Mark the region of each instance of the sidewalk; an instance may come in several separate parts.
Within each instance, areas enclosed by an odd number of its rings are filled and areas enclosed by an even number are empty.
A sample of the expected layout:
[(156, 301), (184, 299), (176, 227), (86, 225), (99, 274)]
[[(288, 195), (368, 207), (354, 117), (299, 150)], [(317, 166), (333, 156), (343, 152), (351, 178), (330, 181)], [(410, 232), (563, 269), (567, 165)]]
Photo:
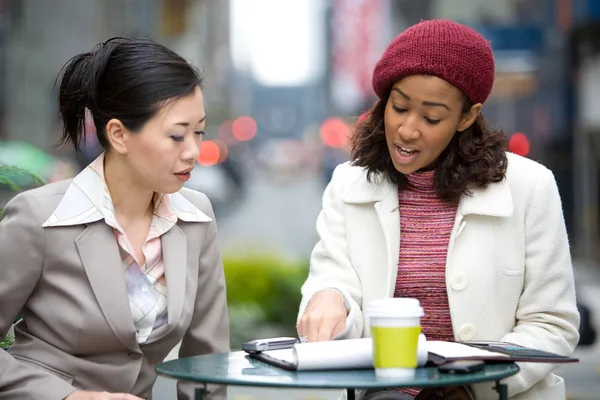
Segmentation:
[(557, 373), (565, 379), (567, 387), (568, 400), (595, 400), (600, 399), (600, 342), (600, 301), (600, 265), (596, 266), (587, 266), (583, 264), (575, 263), (575, 272), (578, 294), (582, 300), (592, 310), (592, 321), (599, 335), (597, 341), (593, 346), (581, 347), (576, 350), (574, 356), (580, 359), (580, 362), (576, 364), (566, 365), (558, 369)]

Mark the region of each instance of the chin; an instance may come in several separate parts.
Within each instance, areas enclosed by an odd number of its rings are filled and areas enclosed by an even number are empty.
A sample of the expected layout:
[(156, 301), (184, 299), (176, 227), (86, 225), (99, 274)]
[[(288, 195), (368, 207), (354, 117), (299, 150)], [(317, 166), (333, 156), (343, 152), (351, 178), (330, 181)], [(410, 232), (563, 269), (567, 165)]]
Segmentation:
[(157, 193), (168, 194), (172, 194), (177, 192), (181, 190), (184, 185), (183, 181), (180, 183), (161, 185), (160, 187), (156, 187), (154, 191)]
[(394, 166), (397, 171), (404, 175), (408, 175), (417, 171), (423, 167), (418, 166), (408, 165), (398, 165), (398, 164), (394, 162)]
[(182, 184), (178, 185), (176, 187), (172, 186), (162, 192), (165, 194), (172, 194), (178, 192), (182, 189), (184, 185)]

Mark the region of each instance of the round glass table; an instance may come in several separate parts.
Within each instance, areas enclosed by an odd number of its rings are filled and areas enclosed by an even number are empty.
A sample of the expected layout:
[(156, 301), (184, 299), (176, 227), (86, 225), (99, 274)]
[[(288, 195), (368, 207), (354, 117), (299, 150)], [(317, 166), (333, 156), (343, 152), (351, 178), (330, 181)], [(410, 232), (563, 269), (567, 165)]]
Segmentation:
[(519, 367), (514, 363), (490, 364), (480, 371), (466, 374), (456, 374), (440, 373), (436, 367), (417, 368), (412, 378), (385, 379), (377, 378), (373, 369), (312, 371), (291, 371), (276, 367), (250, 357), (244, 351), (230, 353), (214, 354), (171, 360), (157, 366), (156, 370), (159, 375), (189, 382), (204, 384), (204, 388), (196, 390), (195, 400), (203, 400), (207, 383), (240, 386), (250, 386), (270, 388), (341, 389), (347, 390), (348, 400), (355, 400), (355, 389), (377, 389), (411, 387), (422, 388), (467, 385), (482, 382), (496, 382), (496, 388), (500, 400), (508, 400), (507, 387), (499, 381), (519, 372)]

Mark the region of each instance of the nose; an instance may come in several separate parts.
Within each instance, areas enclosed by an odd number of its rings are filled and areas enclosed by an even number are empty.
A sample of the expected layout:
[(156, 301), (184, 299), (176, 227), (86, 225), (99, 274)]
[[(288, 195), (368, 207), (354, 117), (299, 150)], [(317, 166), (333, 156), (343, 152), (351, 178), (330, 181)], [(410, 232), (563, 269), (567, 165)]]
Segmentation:
[(200, 151), (200, 142), (196, 140), (192, 139), (190, 140), (186, 140), (186, 147), (183, 153), (182, 154), (182, 158), (187, 162), (192, 161), (192, 162), (198, 159)]
[(420, 132), (418, 127), (417, 118), (416, 116), (411, 116), (409, 115), (398, 127), (397, 131), (400, 136), (402, 140), (407, 142), (417, 140), (420, 136)]

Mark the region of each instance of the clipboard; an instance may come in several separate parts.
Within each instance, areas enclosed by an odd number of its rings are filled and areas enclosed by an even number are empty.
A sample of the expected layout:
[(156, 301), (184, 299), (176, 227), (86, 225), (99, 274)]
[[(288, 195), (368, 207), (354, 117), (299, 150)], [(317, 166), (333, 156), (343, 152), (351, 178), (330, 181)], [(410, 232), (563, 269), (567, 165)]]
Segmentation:
[(428, 360), (439, 365), (448, 362), (462, 360), (479, 360), (487, 362), (526, 362), (549, 363), (572, 363), (580, 361), (577, 358), (565, 356), (550, 352), (531, 348), (511, 343), (498, 341), (474, 341), (452, 342), (434, 342), (428, 342)]

